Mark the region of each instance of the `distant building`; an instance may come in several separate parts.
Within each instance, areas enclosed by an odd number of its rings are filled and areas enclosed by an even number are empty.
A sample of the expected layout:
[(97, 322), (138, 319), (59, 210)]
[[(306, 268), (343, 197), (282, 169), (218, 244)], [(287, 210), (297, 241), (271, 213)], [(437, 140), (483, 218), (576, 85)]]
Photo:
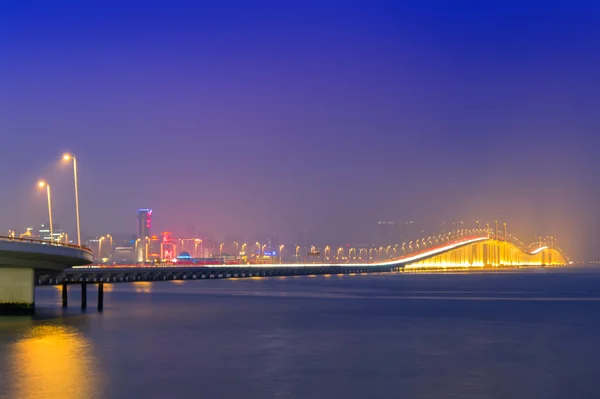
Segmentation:
[(134, 247), (126, 246), (128, 247), (119, 246), (114, 249), (112, 256), (112, 263), (117, 264), (130, 264), (135, 263)]
[(149, 260), (150, 242), (145, 237), (151, 237), (152, 217), (152, 209), (145, 209), (138, 209), (137, 214), (137, 238), (139, 239), (139, 243), (137, 247), (137, 253), (135, 254), (135, 258), (137, 262), (145, 262)]
[(151, 224), (152, 210), (150, 209), (138, 209), (137, 213), (138, 225), (138, 230), (137, 228), (138, 233), (137, 237), (141, 239), (151, 236), (151, 230), (152, 222)]
[[(50, 240), (50, 230), (49, 223), (41, 224), (39, 228), (37, 233), (38, 237), (42, 240)], [(54, 241), (59, 241), (63, 240), (64, 234), (60, 226), (60, 225), (54, 223), (52, 232)]]
[(161, 232), (162, 237), (160, 245), (160, 260), (171, 260), (176, 258), (177, 254), (177, 243), (172, 237), (172, 232)]

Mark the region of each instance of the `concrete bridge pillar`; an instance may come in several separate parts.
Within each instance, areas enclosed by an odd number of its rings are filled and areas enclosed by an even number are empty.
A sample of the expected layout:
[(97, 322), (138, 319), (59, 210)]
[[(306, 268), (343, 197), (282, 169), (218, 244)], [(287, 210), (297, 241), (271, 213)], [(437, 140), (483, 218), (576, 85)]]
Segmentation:
[(24, 268), (0, 267), (0, 315), (15, 314), (34, 314), (34, 269), (30, 268)]

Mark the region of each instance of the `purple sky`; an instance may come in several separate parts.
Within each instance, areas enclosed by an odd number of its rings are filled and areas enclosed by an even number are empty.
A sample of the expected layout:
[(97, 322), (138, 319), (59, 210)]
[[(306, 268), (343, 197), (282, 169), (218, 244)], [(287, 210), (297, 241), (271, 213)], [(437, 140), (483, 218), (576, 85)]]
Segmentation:
[(37, 225), (46, 219), (45, 198), (34, 185), (39, 177), (47, 178), (53, 186), (55, 222), (71, 228), (75, 225), (71, 171), (58, 161), (63, 150), (73, 151), (79, 159), (83, 235), (135, 231), (135, 211), (141, 207), (153, 207), (156, 229), (183, 233), (187, 224), (221, 237), (232, 232), (246, 235), (262, 231), (294, 239), (299, 230), (308, 229), (333, 241), (364, 239), (378, 220), (418, 221), (462, 220), (473, 227), (476, 220), (506, 220), (511, 230), (528, 242), (535, 235), (555, 235), (576, 259), (600, 257), (596, 242), (600, 231), (598, 173), (600, 110), (599, 7), (592, 2), (520, 1), (417, 1), (413, 2), (341, 1), (246, 1), (184, 2), (0, 1), (0, 176), (4, 193), (0, 198), (0, 229)]

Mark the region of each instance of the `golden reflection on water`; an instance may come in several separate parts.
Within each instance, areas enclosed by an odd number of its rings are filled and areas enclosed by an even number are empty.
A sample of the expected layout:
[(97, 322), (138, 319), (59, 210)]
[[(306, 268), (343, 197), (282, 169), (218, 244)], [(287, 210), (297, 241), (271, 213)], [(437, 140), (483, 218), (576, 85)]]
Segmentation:
[(137, 281), (130, 283), (134, 286), (139, 287), (150, 287), (152, 286), (152, 282), (146, 281)]
[(113, 284), (104, 284), (104, 292), (112, 292), (114, 289), (115, 285)]
[(8, 380), (11, 385), (8, 397), (21, 399), (32, 398), (68, 398), (73, 399), (94, 397), (98, 392), (97, 381), (101, 380), (97, 372), (95, 361), (89, 343), (77, 329), (59, 325), (41, 325), (33, 328), (26, 337), (18, 341), (13, 345), (10, 362), (10, 367), (13, 371), (15, 377)]
[(153, 283), (148, 281), (137, 281), (131, 283), (136, 293), (151, 293), (152, 291), (152, 287)]

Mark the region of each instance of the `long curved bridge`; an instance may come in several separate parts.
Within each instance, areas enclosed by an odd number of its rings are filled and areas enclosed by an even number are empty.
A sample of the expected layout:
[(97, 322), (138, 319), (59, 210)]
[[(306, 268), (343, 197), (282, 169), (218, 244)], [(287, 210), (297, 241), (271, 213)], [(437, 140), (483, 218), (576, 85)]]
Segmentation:
[(407, 249), (403, 246), (401, 255), (372, 262), (356, 262), (353, 258), (345, 263), (242, 264), (227, 265), (184, 266), (175, 264), (152, 266), (131, 265), (109, 266), (92, 266), (92, 253), (88, 248), (52, 242), (0, 237), (0, 314), (33, 313), (35, 298), (34, 285), (63, 285), (63, 307), (67, 307), (67, 284), (82, 284), (82, 309), (87, 306), (87, 283), (98, 284), (98, 309), (103, 310), (103, 283), (167, 280), (208, 279), (238, 277), (309, 275), (318, 274), (333, 274), (433, 270), (470, 270), (512, 267), (551, 266), (568, 265), (569, 260), (555, 242), (539, 242), (527, 248), (516, 241), (509, 241), (487, 231), (475, 230), (463, 230), (442, 236), (415, 241), (414, 248), (411, 242)]
[(495, 268), (567, 265), (569, 261), (562, 251), (550, 243), (540, 243), (530, 248), (525, 248), (514, 242), (494, 238), (487, 233), (476, 234), (468, 231), (462, 233), (450, 234), (437, 242), (421, 240), (422, 247), (415, 245), (414, 250), (396, 257), (373, 262), (321, 263), (254, 264), (204, 265), (179, 265), (175, 264), (146, 266), (134, 265), (99, 266), (88, 266), (66, 269), (63, 274), (40, 276), (38, 285), (79, 283), (120, 282), (170, 280), (204, 279), (236, 277), (273, 276), (403, 271), (436, 270), (470, 270)]

